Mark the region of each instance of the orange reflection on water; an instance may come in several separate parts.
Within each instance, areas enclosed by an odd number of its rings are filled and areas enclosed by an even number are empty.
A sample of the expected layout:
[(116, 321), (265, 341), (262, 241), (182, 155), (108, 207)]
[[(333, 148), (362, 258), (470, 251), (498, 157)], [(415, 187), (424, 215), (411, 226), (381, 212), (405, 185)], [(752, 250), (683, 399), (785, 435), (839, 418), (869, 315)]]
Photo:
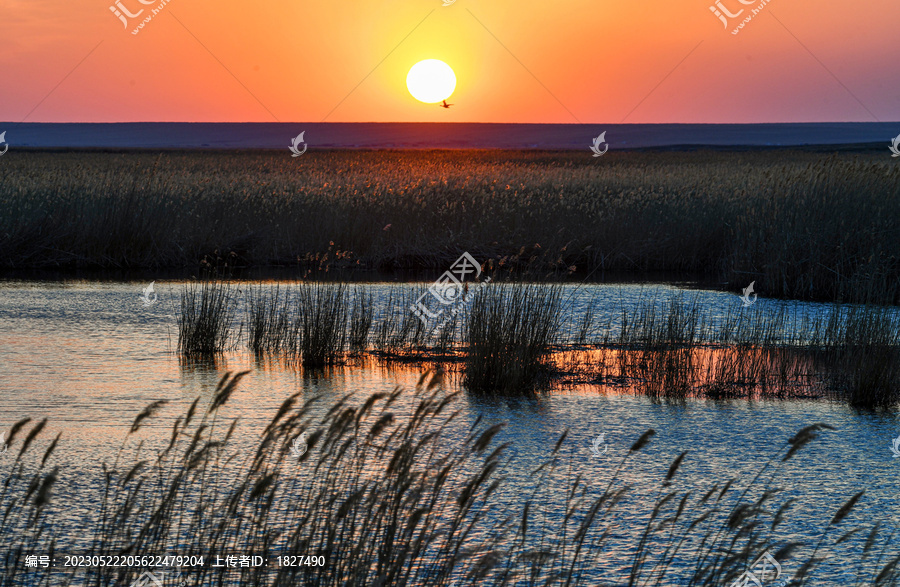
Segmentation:
[(560, 351), (552, 355), (550, 363), (560, 376), (559, 383), (576, 391), (586, 385), (607, 392), (628, 392), (660, 397), (699, 397), (722, 398), (745, 397), (808, 397), (820, 395), (820, 382), (816, 372), (814, 362), (808, 353), (798, 349), (751, 346), (717, 346), (708, 345), (645, 349), (609, 347)]

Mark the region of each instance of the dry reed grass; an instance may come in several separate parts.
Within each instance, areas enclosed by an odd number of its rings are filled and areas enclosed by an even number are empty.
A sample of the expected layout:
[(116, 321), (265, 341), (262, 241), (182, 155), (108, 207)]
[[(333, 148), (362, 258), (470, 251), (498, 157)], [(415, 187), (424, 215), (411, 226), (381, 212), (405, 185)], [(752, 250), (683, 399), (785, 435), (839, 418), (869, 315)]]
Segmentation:
[[(622, 310), (621, 327), (614, 335), (608, 322), (597, 331), (593, 304), (587, 307), (582, 318), (568, 317), (574, 326), (574, 339), (565, 340), (559, 329), (563, 318), (561, 289), (557, 285), (495, 283), (471, 293), (463, 312), (439, 329), (424, 325), (410, 308), (425, 287), (391, 289), (380, 307), (360, 285), (351, 292), (343, 284), (299, 284), (292, 299), (277, 288), (250, 290), (245, 326), (249, 349), (256, 354), (282, 354), (312, 368), (342, 363), (350, 356), (371, 353), (383, 361), (437, 362), (449, 367), (461, 364), (464, 385), (471, 391), (497, 393), (526, 393), (549, 386), (558, 373), (554, 355), (575, 348), (611, 349), (595, 356), (593, 367), (571, 365), (562, 371), (587, 371), (589, 381), (602, 384), (612, 381), (653, 398), (682, 398), (699, 395), (719, 399), (756, 396), (785, 398), (829, 395), (843, 399), (856, 408), (891, 409), (900, 401), (900, 315), (890, 307), (834, 305), (815, 315), (794, 316), (783, 308), (774, 312), (730, 311), (715, 322), (701, 309), (698, 300), (677, 296), (662, 300), (642, 300), (629, 310)], [(229, 343), (232, 309), (236, 304), (228, 285), (210, 282), (186, 288), (182, 297), (179, 348), (185, 356), (220, 353)]]
[(124, 153), (120, 154), (23, 152), (0, 169), (0, 268), (71, 267), (143, 268), (212, 266), (225, 269), (249, 265), (298, 265), (308, 269), (349, 268), (426, 268), (443, 271), (463, 249), (481, 259), (506, 259), (511, 264), (539, 263), (543, 269), (562, 270), (574, 266), (579, 273), (614, 271), (659, 271), (707, 275), (737, 288), (755, 280), (773, 297), (850, 302), (900, 302), (900, 200), (896, 196), (900, 168), (882, 152), (826, 154), (799, 150), (724, 152), (610, 152), (600, 164), (585, 152), (430, 151), (426, 152), (319, 152), (296, 161), (283, 153), (259, 152)]
[[(635, 490), (623, 480), (636, 455), (652, 441), (653, 429), (638, 438), (600, 487), (571, 472), (567, 433), (559, 438), (546, 460), (529, 475), (534, 490), (510, 489), (503, 473), (508, 445), (497, 441), (502, 425), (462, 424), (457, 395), (423, 379), (413, 395), (398, 389), (361, 400), (288, 397), (250, 451), (237, 449), (235, 422), (219, 421), (219, 412), (232, 398), (244, 373), (223, 376), (207, 406), (195, 400), (151, 454), (141, 453), (136, 437), (150, 420), (160, 418), (166, 402), (154, 402), (136, 417), (113, 463), (104, 463), (100, 485), (77, 484), (75, 492), (54, 496), (53, 488), (68, 483), (66, 467), (53, 466), (59, 435), (49, 443), (36, 442), (47, 421), (40, 422), (25, 433), (29, 420), (18, 422), (7, 437), (15, 456), (0, 488), (0, 557), (4, 565), (0, 587), (37, 584), (39, 570), (25, 568), (25, 555), (67, 549), (79, 541), (78, 553), (85, 556), (172, 553), (206, 556), (205, 567), (186, 569), (189, 584), (201, 586), (374, 585), (594, 586), (602, 583), (634, 586), (727, 585), (768, 547), (793, 575), (790, 586), (814, 585), (823, 559), (817, 553), (865, 529), (854, 512), (861, 494), (852, 497), (830, 520), (813, 552), (776, 539), (776, 529), (788, 522), (792, 503), (774, 484), (784, 462), (795, 458), (829, 426), (819, 423), (802, 429), (747, 482), (732, 478), (711, 481), (706, 488), (679, 488), (679, 471), (690, 465), (685, 452), (672, 462), (654, 497), (637, 501), (642, 512), (621, 508)], [(858, 570), (859, 584), (896, 585), (898, 557), (888, 553), (876, 525), (870, 532)], [(226, 553), (317, 555), (326, 556), (325, 566), (238, 568), (226, 572), (211, 566), (211, 556)], [(94, 567), (58, 568), (53, 585), (126, 585), (137, 576), (134, 568)], [(638, 531), (627, 548), (616, 542), (616, 523), (626, 520)], [(97, 504), (76, 523), (69, 515), (73, 500)], [(309, 447), (299, 458), (289, 452), (293, 440), (305, 433)], [(83, 541), (73, 540), (72, 525), (77, 523)], [(838, 540), (835, 532), (854, 525)]]

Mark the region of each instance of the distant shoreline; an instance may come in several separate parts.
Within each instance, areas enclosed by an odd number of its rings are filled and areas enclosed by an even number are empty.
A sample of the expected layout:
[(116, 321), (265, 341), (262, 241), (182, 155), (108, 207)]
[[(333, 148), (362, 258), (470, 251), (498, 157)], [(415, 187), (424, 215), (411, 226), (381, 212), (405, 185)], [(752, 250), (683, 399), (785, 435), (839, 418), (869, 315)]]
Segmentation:
[[(746, 153), (785, 151), (815, 153), (830, 152), (847, 154), (852, 153), (871, 153), (887, 149), (882, 143), (850, 143), (848, 144), (815, 144), (770, 146), (766, 145), (672, 145), (648, 147), (618, 148), (609, 152), (632, 153), (673, 152)], [(227, 147), (129, 147), (125, 146), (113, 147), (29, 147), (19, 148), (22, 153), (76, 153), (141, 154), (165, 152), (174, 154), (179, 153), (227, 152), (268, 153), (284, 150), (279, 148)], [(465, 147), (450, 148), (442, 147), (327, 147), (309, 149), (308, 154), (351, 151), (360, 152), (450, 152), (469, 151), (473, 153), (485, 152), (508, 153), (524, 152), (541, 153), (570, 153), (578, 149), (546, 148), (505, 148)]]
[(288, 149), (293, 138), (302, 133), (310, 151), (326, 149), (371, 150), (588, 150), (594, 137), (604, 132), (610, 150), (666, 149), (671, 150), (725, 150), (827, 147), (841, 150), (886, 147), (900, 132), (900, 123), (778, 123), (756, 124), (517, 124), (495, 123), (94, 123), (0, 123), (0, 132), (5, 131), (9, 149), (125, 149), (130, 150), (189, 149), (233, 150)]

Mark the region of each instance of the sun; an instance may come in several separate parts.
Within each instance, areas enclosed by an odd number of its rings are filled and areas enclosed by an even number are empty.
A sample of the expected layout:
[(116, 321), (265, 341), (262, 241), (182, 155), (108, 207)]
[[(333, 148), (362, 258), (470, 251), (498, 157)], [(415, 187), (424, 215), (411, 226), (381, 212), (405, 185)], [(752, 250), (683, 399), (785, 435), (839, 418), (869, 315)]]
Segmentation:
[(434, 59), (428, 59), (419, 62), (412, 66), (407, 76), (407, 86), (411, 95), (419, 101), (427, 103), (438, 103), (450, 97), (456, 86), (456, 77), (451, 67), (442, 61)]

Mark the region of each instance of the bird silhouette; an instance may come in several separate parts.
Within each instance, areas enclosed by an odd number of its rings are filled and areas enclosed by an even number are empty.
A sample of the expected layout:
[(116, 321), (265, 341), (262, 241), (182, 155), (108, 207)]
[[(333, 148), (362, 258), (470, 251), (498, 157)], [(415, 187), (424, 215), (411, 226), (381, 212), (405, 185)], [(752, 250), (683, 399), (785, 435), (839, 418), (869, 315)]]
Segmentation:
[(445, 99), (440, 106), (446, 109), (450, 108), (448, 107), (455, 105), (453, 104), (448, 104)]

